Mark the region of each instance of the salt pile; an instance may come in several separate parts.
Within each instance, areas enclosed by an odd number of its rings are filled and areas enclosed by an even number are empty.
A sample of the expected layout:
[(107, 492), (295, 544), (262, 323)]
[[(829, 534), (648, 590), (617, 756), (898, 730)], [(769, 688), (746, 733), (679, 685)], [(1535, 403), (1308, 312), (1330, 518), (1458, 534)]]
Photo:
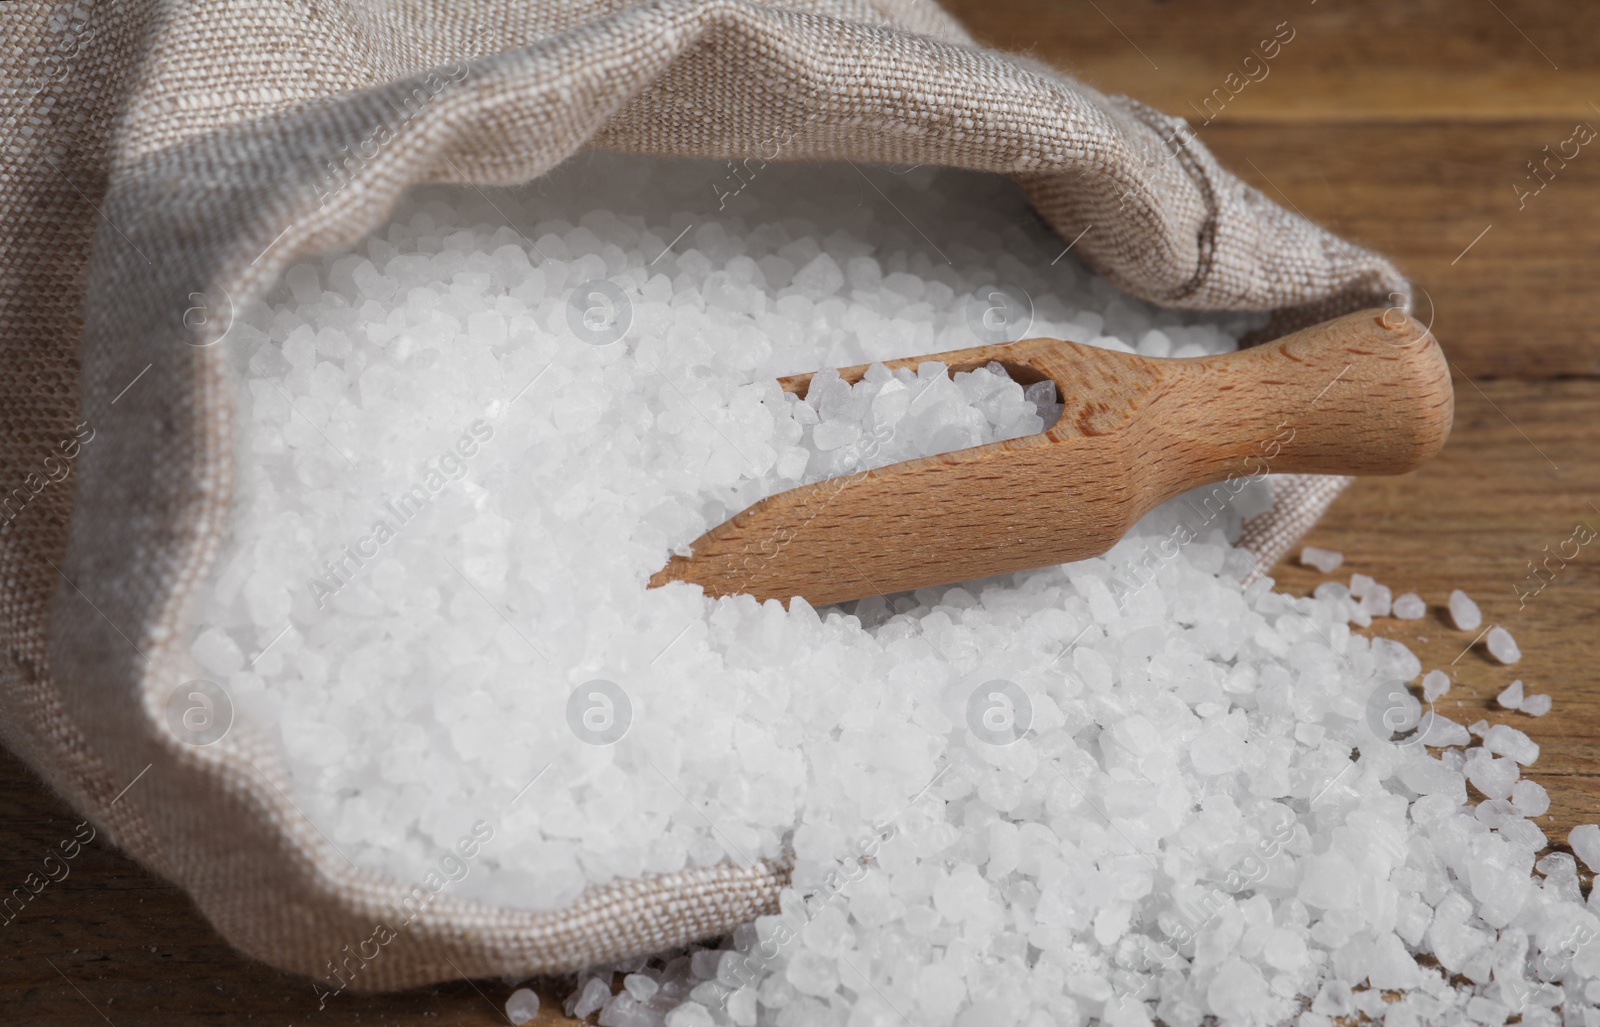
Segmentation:
[[(523, 908), (558, 908), (596, 881), (791, 853), (795, 873), (779, 914), (743, 927), (726, 943), (626, 965), (578, 982), (567, 1009), (613, 1027), (1123, 1024), (1269, 1023), (1384, 1012), (1383, 989), (1405, 990), (1386, 1023), (1541, 1022), (1600, 998), (1600, 958), (1574, 932), (1594, 930), (1570, 857), (1540, 859), (1543, 789), (1520, 776), (1539, 748), (1522, 732), (1483, 725), (1475, 735), (1411, 695), (1422, 666), (1403, 645), (1350, 632), (1394, 607), (1379, 582), (1326, 583), (1309, 599), (1279, 595), (1230, 541), (1270, 497), (1259, 481), (1222, 504), (1210, 490), (1162, 506), (1103, 559), (822, 610), (642, 586), (671, 552), (765, 493), (875, 463), (1040, 430), (1054, 415), (1053, 399), (993, 373), (875, 372), (854, 388), (823, 374), (805, 402), (779, 392), (774, 375), (967, 346), (987, 333), (1048, 335), (1167, 357), (1226, 351), (1249, 322), (1162, 313), (1123, 298), (1060, 254), (1010, 188), (980, 176), (869, 170), (888, 205), (850, 169), (766, 168), (731, 208), (706, 216), (707, 165), (589, 159), (522, 193), (423, 192), (361, 248), (295, 267), (266, 306), (242, 313), (230, 337), (241, 375), (240, 511), (192, 650), (249, 719), (280, 734), (299, 807), (358, 865), (415, 881), (464, 836), (483, 841), (452, 894)], [(513, 1019), (536, 1008), (518, 991)]]

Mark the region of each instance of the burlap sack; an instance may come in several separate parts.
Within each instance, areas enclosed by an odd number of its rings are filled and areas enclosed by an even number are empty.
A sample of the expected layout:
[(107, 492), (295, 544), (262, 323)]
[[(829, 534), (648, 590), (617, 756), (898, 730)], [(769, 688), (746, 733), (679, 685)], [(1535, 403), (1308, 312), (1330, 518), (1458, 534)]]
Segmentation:
[[(545, 914), (501, 910), (439, 894), (407, 924), (396, 914), (418, 883), (382, 879), (345, 862), (291, 803), (275, 750), (241, 723), (220, 743), (201, 747), (179, 741), (164, 712), (176, 685), (197, 675), (186, 654), (191, 613), (228, 521), (233, 474), (233, 398), (220, 347), (232, 305), (257, 294), (293, 260), (358, 240), (417, 182), (508, 184), (531, 180), (583, 146), (670, 155), (765, 156), (782, 139), (780, 158), (951, 164), (1013, 175), (1066, 240), (1092, 225), (1075, 250), (1129, 292), (1173, 307), (1275, 310), (1271, 334), (1406, 293), (1392, 266), (1283, 210), (1220, 168), (1181, 123), (1127, 99), (1107, 97), (1029, 60), (982, 50), (930, 0), (796, 0), (784, 8), (731, 0), (420, 0), (402, 5), (339, 0), (125, 0), (113, 3), (6, 3), (0, 11), (5, 96), (0, 285), (0, 484), (0, 624), (5, 652), (0, 694), (4, 740), (121, 849), (184, 889), (229, 942), (266, 962), (321, 978), (360, 949), (356, 989), (393, 988), (459, 976), (559, 971), (716, 935), (773, 908), (787, 870), (778, 862), (697, 870), (594, 888), (568, 910)], [(1342, 488), (1342, 479), (1294, 479), (1245, 539), (1269, 566)], [(349, 185), (329, 190), (330, 169), (361, 153)]]

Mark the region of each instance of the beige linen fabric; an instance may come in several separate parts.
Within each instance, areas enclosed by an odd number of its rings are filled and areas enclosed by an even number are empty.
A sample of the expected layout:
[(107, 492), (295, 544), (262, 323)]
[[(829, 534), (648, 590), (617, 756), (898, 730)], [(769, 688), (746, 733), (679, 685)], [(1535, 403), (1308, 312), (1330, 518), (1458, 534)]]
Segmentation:
[[(181, 742), (166, 720), (167, 697), (196, 674), (185, 652), (194, 603), (228, 529), (233, 473), (233, 386), (221, 359), (232, 305), (258, 293), (293, 260), (362, 238), (414, 183), (512, 184), (532, 179), (584, 146), (665, 155), (748, 156), (782, 145), (779, 157), (957, 165), (1015, 176), (1046, 220), (1068, 240), (1092, 225), (1075, 250), (1127, 291), (1169, 306), (1274, 311), (1273, 333), (1405, 293), (1406, 284), (1386, 261), (1322, 232), (1223, 171), (1200, 144), (1173, 134), (1181, 124), (1127, 99), (1107, 97), (1036, 62), (979, 49), (931, 0), (797, 0), (782, 7), (732, 0), (394, 0), (111, 0), (0, 5), (0, 485), (7, 489), (0, 513), (0, 731), (5, 742), (123, 850), (184, 889), (230, 943), (272, 964), (326, 979), (334, 961), (364, 948), (351, 988), (395, 988), (458, 976), (558, 971), (716, 935), (773, 908), (787, 872), (781, 863), (715, 867), (593, 888), (572, 908), (537, 915), (438, 896), (407, 925), (396, 912), (417, 883), (386, 880), (349, 864), (293, 806), (273, 747), (242, 725), (205, 748)], [(1245, 537), (1268, 566), (1326, 506), (1343, 481), (1295, 479)], [(394, 936), (362, 948), (383, 924)]]

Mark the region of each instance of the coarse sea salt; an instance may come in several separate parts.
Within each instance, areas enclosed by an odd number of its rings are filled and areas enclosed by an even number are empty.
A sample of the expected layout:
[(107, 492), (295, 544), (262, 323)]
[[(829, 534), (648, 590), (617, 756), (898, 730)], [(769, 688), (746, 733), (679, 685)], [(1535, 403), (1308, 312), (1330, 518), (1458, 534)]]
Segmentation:
[(1325, 574), (1331, 573), (1342, 565), (1344, 558), (1342, 553), (1335, 551), (1312, 546), (1306, 546), (1301, 550), (1300, 559), (1301, 564), (1315, 569)]
[[(765, 167), (725, 212), (702, 209), (722, 166), (585, 157), (526, 191), (419, 191), (384, 230), (354, 250), (302, 264), (234, 329), (240, 379), (238, 513), (193, 645), (196, 662), (225, 685), (244, 720), (279, 737), (298, 807), (359, 866), (415, 882), (463, 837), (489, 833), (453, 895), (517, 908), (558, 909), (592, 883), (765, 857), (793, 860), (779, 909), (717, 943), (596, 969), (578, 980), (565, 1009), (609, 1027), (983, 1025), (1273, 1023), (1353, 1013), (1440, 1025), (1514, 1009), (1530, 1024), (1588, 1005), (1596, 966), (1560, 955), (1573, 926), (1592, 921), (1567, 863), (1541, 859), (1540, 792), (1520, 775), (1539, 749), (1525, 734), (1426, 713), (1410, 691), (1423, 668), (1402, 644), (1351, 633), (1391, 602), (1375, 580), (1298, 599), (1275, 592), (1235, 542), (1241, 520), (1270, 503), (1268, 484), (1198, 492), (1155, 510), (1103, 558), (830, 609), (705, 597), (688, 585), (644, 590), (648, 575), (705, 529), (774, 490), (913, 455), (1041, 430), (1060, 404), (993, 371), (874, 373), (854, 388), (824, 374), (805, 402), (778, 393), (773, 376), (1034, 334), (1159, 356), (1224, 352), (1253, 321), (1171, 314), (1131, 301), (1068, 260), (1009, 185), (977, 175), (865, 169), (890, 204), (850, 169)], [(1596, 854), (1580, 827), (1573, 850)]]
[(1453, 622), (1458, 629), (1470, 631), (1478, 628), (1483, 620), (1479, 606), (1462, 589), (1455, 589), (1449, 594), (1448, 607)]
[(1486, 645), (1491, 655), (1502, 664), (1512, 664), (1517, 662), (1521, 659), (1522, 653), (1511, 633), (1502, 627), (1497, 626), (1490, 629), (1486, 638)]
[(1422, 618), (1426, 612), (1426, 604), (1416, 592), (1407, 592), (1395, 598), (1391, 607), (1393, 616), (1398, 619), (1413, 620)]
[(1519, 707), (1521, 711), (1540, 718), (1550, 712), (1553, 704), (1552, 697), (1547, 694), (1534, 694), (1525, 696)]
[(1592, 825), (1581, 825), (1574, 828), (1569, 832), (1568, 843), (1574, 853), (1591, 871), (1600, 872), (1600, 826)]
[(506, 1003), (506, 1017), (514, 1025), (522, 1025), (530, 1022), (538, 1015), (540, 1004), (539, 996), (529, 988), (520, 988), (512, 992)]

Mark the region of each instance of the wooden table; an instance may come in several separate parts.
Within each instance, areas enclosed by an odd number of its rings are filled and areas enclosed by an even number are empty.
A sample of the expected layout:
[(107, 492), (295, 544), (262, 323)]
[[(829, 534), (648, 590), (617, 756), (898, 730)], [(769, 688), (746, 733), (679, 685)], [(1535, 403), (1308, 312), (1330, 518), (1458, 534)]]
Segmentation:
[[(1357, 482), (1306, 541), (1345, 553), (1346, 568), (1423, 595), (1435, 607), (1424, 621), (1379, 623), (1457, 681), (1441, 708), (1454, 718), (1510, 720), (1545, 747), (1532, 777), (1550, 788), (1553, 805), (1541, 824), (1558, 845), (1572, 825), (1600, 818), (1600, 673), (1594, 665), (1600, 610), (1600, 540), (1586, 547), (1526, 604), (1516, 598), (1536, 563), (1584, 524), (1600, 530), (1600, 349), (1591, 343), (1600, 297), (1590, 278), (1600, 267), (1600, 147), (1586, 147), (1534, 196), (1525, 161), (1541, 159), (1583, 121), (1600, 128), (1600, 7), (1515, 0), (1156, 1), (1152, 0), (949, 0), (948, 6), (985, 42), (1051, 61), (1109, 92), (1122, 92), (1203, 123), (1204, 99), (1282, 22), (1295, 33), (1263, 78), (1232, 98), (1199, 135), (1224, 162), (1270, 195), (1310, 218), (1395, 257), (1420, 286), (1419, 314), (1433, 323), (1456, 369), (1457, 419), (1453, 440), (1440, 458), (1413, 476)], [(505, 984), (462, 981), (391, 996), (342, 995), (319, 1012), (309, 983), (235, 956), (177, 891), (96, 842), (14, 922), (0, 929), (0, 1019), (45, 1025), (210, 1023), (459, 1025), (504, 1023)], [(0, 754), (0, 805), (6, 826), (0, 880), (21, 881), (45, 850), (70, 834), (76, 817), (13, 759)], [(1527, 654), (1514, 669), (1497, 666), (1442, 619), (1437, 608), (1452, 587), (1463, 587), (1481, 602), (1487, 621), (1509, 627)], [(1514, 676), (1555, 697), (1555, 711), (1541, 720), (1496, 712), (1492, 696)], [(1281, 585), (1299, 593), (1322, 579), (1287, 564), (1277, 569)], [(559, 982), (542, 989), (552, 1010)]]

